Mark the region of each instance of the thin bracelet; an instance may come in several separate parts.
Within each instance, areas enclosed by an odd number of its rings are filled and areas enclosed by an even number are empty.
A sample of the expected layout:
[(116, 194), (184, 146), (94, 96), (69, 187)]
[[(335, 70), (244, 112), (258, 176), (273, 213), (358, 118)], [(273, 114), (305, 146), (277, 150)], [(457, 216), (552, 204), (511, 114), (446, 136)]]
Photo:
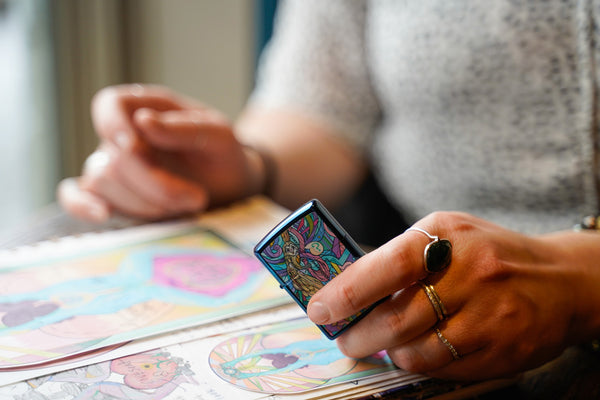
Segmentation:
[(575, 231), (592, 230), (600, 230), (600, 216), (598, 215), (589, 215), (585, 217), (584, 217), (580, 223), (575, 225), (573, 228)]
[(274, 192), (277, 176), (277, 166), (275, 161), (269, 152), (253, 147), (252, 148), (259, 156), (263, 164), (264, 170), (264, 183), (262, 189), (260, 193), (270, 197), (274, 194)]

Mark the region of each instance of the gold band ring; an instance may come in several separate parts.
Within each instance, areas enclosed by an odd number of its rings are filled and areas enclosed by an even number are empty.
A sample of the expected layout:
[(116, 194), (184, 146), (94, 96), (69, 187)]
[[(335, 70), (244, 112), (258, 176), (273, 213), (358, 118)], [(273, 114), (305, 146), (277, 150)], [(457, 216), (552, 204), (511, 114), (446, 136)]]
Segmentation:
[(452, 344), (445, 337), (441, 332), (439, 328), (434, 328), (434, 331), (440, 340), (448, 349), (452, 355), (453, 359), (458, 361), (461, 357)]
[(418, 281), (418, 284), (422, 287), (430, 302), (436, 314), (439, 321), (445, 320), (448, 316), (447, 310), (444, 305), (439, 296), (432, 285), (429, 285), (421, 281)]

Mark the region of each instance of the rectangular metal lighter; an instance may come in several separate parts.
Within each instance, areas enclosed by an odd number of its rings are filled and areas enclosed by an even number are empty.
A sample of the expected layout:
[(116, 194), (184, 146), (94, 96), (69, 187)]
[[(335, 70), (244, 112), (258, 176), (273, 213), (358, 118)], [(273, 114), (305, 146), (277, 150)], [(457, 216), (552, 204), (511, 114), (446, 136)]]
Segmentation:
[[(308, 303), (313, 295), (365, 253), (347, 233), (324, 206), (318, 200), (313, 199), (291, 214), (281, 222), (257, 244), (254, 250), (255, 255), (278, 281), (281, 288), (286, 290), (306, 313)], [(374, 305), (346, 319), (327, 325), (317, 325), (329, 339), (334, 339), (372, 309)]]

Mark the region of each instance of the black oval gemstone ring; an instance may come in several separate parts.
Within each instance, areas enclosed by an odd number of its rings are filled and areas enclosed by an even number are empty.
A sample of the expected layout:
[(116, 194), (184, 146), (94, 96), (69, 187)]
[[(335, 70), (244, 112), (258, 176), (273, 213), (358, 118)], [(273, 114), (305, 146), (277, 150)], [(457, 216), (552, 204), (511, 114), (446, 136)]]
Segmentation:
[(429, 237), (432, 241), (425, 246), (424, 253), (424, 269), (429, 273), (434, 273), (439, 272), (448, 267), (451, 261), (452, 253), (452, 246), (449, 240), (445, 239), (441, 239), (437, 236), (429, 234), (427, 231), (417, 227), (411, 227), (406, 230), (409, 231), (411, 230), (420, 232)]
[(444, 270), (451, 263), (452, 246), (449, 240), (445, 239), (440, 239), (438, 238), (431, 242), (425, 247), (424, 256), (425, 261), (424, 266), (425, 270), (430, 273), (435, 273)]

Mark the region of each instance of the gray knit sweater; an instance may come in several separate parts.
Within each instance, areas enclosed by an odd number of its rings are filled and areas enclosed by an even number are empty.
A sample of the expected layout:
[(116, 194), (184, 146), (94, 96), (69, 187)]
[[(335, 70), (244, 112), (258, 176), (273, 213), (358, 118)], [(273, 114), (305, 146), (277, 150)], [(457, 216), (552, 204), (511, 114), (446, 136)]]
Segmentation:
[(376, 175), (390, 200), (411, 220), (436, 210), (463, 210), (519, 231), (532, 233), (571, 228), (583, 215), (599, 212), (598, 186), (598, 94), (600, 1), (552, 0), (350, 0), (291, 0), (281, 6), (274, 37), (263, 59), (257, 87), (251, 99), (265, 107), (293, 107), (324, 121), (370, 157)]

